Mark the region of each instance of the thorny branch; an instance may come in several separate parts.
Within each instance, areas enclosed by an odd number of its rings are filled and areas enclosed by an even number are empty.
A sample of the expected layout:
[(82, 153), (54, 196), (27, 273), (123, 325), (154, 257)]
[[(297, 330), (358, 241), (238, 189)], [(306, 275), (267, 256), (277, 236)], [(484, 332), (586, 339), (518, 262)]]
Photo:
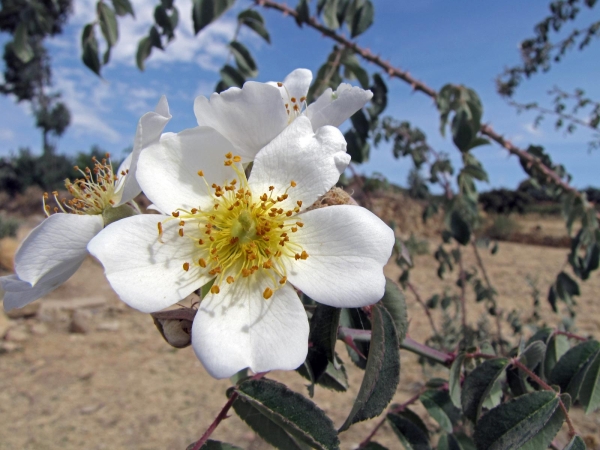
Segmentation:
[[(359, 55), (364, 59), (383, 69), (390, 77), (399, 79), (410, 85), (414, 91), (420, 91), (434, 100), (437, 98), (437, 91), (421, 81), (413, 77), (409, 72), (393, 66), (390, 62), (383, 60), (380, 56), (373, 53), (367, 48), (363, 48), (356, 43), (319, 23), (313, 16), (306, 21), (302, 21), (296, 11), (286, 5), (270, 0), (254, 0), (256, 4), (264, 8), (277, 10), (286, 15), (294, 18), (298, 23), (302, 23), (320, 32), (325, 36), (335, 41)], [(562, 179), (557, 173), (543, 163), (541, 159), (516, 146), (499, 134), (489, 124), (483, 124), (479, 131), (503, 147), (510, 153), (518, 157), (528, 165), (534, 166), (546, 176), (547, 181), (555, 184), (565, 191), (582, 199), (582, 193)], [(600, 211), (597, 216), (600, 217)]]

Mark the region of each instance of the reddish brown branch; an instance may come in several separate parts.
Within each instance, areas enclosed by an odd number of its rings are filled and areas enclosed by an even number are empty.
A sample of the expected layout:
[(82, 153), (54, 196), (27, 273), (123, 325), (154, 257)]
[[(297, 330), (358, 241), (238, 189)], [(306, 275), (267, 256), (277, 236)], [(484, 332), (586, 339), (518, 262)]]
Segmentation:
[[(324, 35), (356, 53), (364, 59), (383, 69), (390, 77), (397, 78), (409, 84), (413, 90), (422, 92), (434, 100), (437, 98), (437, 91), (414, 77), (409, 72), (393, 66), (378, 55), (373, 54), (369, 49), (362, 48), (356, 43), (319, 23), (313, 16), (306, 21), (300, 21), (297, 12), (286, 5), (270, 0), (255, 0), (256, 4), (265, 8), (274, 9), (320, 32)], [(566, 192), (571, 193), (581, 198), (582, 194), (566, 182), (554, 171), (543, 163), (540, 159), (517, 147), (494, 130), (490, 125), (484, 124), (480, 129), (481, 133), (499, 144), (509, 152), (524, 160), (526, 164), (531, 164), (541, 171), (547, 178), (551, 182), (562, 188)], [(597, 216), (600, 217), (600, 211)]]
[(423, 301), (415, 287), (412, 283), (408, 282), (407, 281), (406, 285), (411, 292), (412, 292), (416, 299), (423, 309), (430, 323), (432, 330), (436, 336), (440, 336), (434, 322), (433, 318), (427, 306)]

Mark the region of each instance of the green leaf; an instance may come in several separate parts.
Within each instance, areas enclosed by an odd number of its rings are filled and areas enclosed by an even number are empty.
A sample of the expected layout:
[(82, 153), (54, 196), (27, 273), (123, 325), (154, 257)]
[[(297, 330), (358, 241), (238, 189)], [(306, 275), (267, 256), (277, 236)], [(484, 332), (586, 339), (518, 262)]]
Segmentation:
[(461, 399), (461, 379), (462, 367), (465, 357), (465, 353), (459, 353), (456, 357), (452, 364), (450, 368), (449, 385), (449, 394), (453, 404), (458, 408), (462, 408)]
[(325, 388), (339, 392), (345, 392), (348, 388), (348, 377), (342, 360), (336, 355), (337, 368), (332, 362), (329, 362), (325, 371), (317, 380), (317, 384)]
[(309, 347), (307, 358), (307, 362), (311, 369), (315, 381), (319, 380), (321, 376), (326, 370), (329, 363), (336, 365), (338, 361), (334, 360), (335, 350), (335, 346), (337, 339), (337, 334), (341, 309), (321, 304), (318, 303), (310, 322)]
[(374, 16), (374, 8), (372, 3), (370, 0), (366, 0), (362, 6), (356, 11), (352, 19), (351, 32), (351, 38), (354, 38), (363, 33), (372, 25)]
[[(230, 444), (210, 439), (199, 449), (202, 450), (242, 450), (241, 448)], [(194, 442), (188, 446), (186, 450), (192, 450), (196, 443)]]
[(150, 42), (152, 47), (157, 47), (155, 48), (163, 49), (160, 33), (154, 24), (150, 29), (149, 36)]
[(296, 8), (297, 16), (296, 15), (296, 20), (297, 24), (301, 27), (303, 23), (308, 22), (310, 18), (310, 8), (309, 10), (308, 0), (300, 0)]
[(20, 61), (25, 64), (29, 62), (34, 57), (34, 53), (32, 48), (29, 43), (27, 24), (25, 21), (21, 21), (17, 26), (14, 36), (13, 45), (13, 50), (15, 54)]
[[(546, 346), (542, 340), (534, 340), (519, 356), (519, 361), (532, 371), (543, 361), (546, 350)], [(507, 380), (510, 387), (515, 396), (523, 395), (531, 390), (526, 380), (528, 376), (526, 372), (516, 367), (511, 367), (507, 372)]]
[(555, 392), (547, 391), (541, 391), (528, 394), (518, 397), (491, 410), (480, 418), (475, 427), (474, 438), (478, 450), (514, 450), (536, 436), (543, 428), (559, 405), (559, 399)]
[(284, 429), (287, 433), (317, 449), (330, 450), (339, 448), (339, 440), (331, 419), (312, 402), (301, 395), (292, 391), (282, 384), (271, 380), (261, 379), (257, 380), (249, 380), (240, 384), (236, 389), (242, 401), (246, 401), (250, 404), (264, 416)]
[[(518, 448), (518, 450), (530, 450), (547, 449), (552, 441), (559, 431), (566, 418), (562, 408), (558, 407), (543, 427), (537, 434), (537, 435)], [(563, 394), (559, 396), (569, 411), (571, 400), (569, 394)]]
[(338, 0), (328, 0), (325, 4), (322, 16), (325, 26), (333, 30), (334, 30), (340, 27), (340, 23), (339, 23), (337, 15), (338, 9)]
[(556, 334), (549, 337), (547, 343), (547, 347), (544, 360), (543, 371), (544, 378), (547, 378), (554, 368), (559, 359), (569, 350), (570, 346), (567, 337), (563, 335)]
[(482, 181), (489, 182), (488, 175), (486, 171), (479, 165), (469, 164), (464, 167), (461, 172), (465, 173), (478, 180)]
[(491, 391), (496, 381), (502, 374), (508, 364), (508, 360), (504, 358), (485, 360), (481, 365), (477, 366), (465, 379), (462, 389), (461, 402), (464, 415), (475, 423), (480, 414), (483, 403), (488, 395)]
[(368, 109), (370, 115), (372, 119), (376, 117), (382, 113), (387, 106), (387, 93), (388, 91), (387, 86), (382, 77), (377, 73), (372, 75), (373, 81), (373, 85), (369, 88), (373, 92), (373, 96), (371, 100), (371, 105)]
[[(340, 325), (349, 328), (353, 328), (367, 330), (371, 330), (371, 322), (365, 313), (359, 308), (343, 308), (340, 317)], [(366, 369), (366, 359), (357, 354), (350, 346), (346, 345), (348, 354), (354, 364), (362, 369)], [(358, 351), (360, 351), (367, 358), (369, 354), (370, 342), (363, 342), (357, 341), (354, 343)]]
[(118, 26), (115, 14), (113, 10), (105, 3), (100, 0), (97, 4), (97, 13), (100, 26), (103, 35), (109, 47), (113, 46), (117, 43), (118, 39)]
[(233, 54), (237, 64), (239, 71), (247, 77), (255, 78), (258, 74), (257, 66), (248, 49), (241, 43), (236, 41), (231, 41), (229, 46)]
[(579, 392), (579, 401), (584, 406), (586, 415), (593, 412), (600, 406), (600, 351), (599, 349), (590, 360), (588, 367)]
[[(550, 383), (560, 386), (562, 392), (571, 392), (578, 391), (582, 381), (582, 372), (585, 371), (587, 364), (592, 357), (600, 348), (600, 343), (594, 340), (590, 340), (577, 345), (565, 353), (556, 364), (549, 376)], [(571, 395), (573, 401), (577, 400), (577, 395)]]
[(249, 28), (255, 32), (270, 44), (270, 36), (264, 25), (264, 20), (261, 14), (254, 10), (250, 9), (243, 11), (238, 15), (238, 19), (239, 23), (245, 25)]
[(443, 434), (440, 438), (438, 442), (437, 450), (463, 450), (458, 440), (451, 434)]
[(584, 441), (580, 436), (576, 435), (571, 440), (563, 450), (586, 450), (586, 445)]
[(87, 24), (84, 28), (82, 34), (82, 50), (83, 48), (82, 60), (88, 68), (98, 75), (100, 75), (100, 70), (101, 66), (99, 56), (98, 43), (95, 34), (93, 24)]
[(428, 390), (421, 395), (419, 399), (427, 410), (429, 414), (440, 426), (446, 432), (451, 433), (453, 429), (453, 422), (457, 421), (460, 416), (460, 410), (453, 405), (449, 394), (447, 391), (435, 390)]
[(374, 304), (371, 311), (372, 331), (371, 343), (364, 377), (359, 392), (349, 415), (339, 431), (345, 431), (353, 424), (379, 415), (391, 401), (399, 382), (400, 363), (399, 354), (399, 344), (397, 334), (392, 317), (381, 303)]
[(237, 415), (259, 436), (274, 447), (283, 450), (304, 450), (300, 444), (288, 434), (280, 423), (263, 414), (249, 402), (237, 398), (233, 404), (233, 408)]
[(235, 86), (242, 87), (245, 81), (244, 77), (238, 70), (233, 67), (229, 65), (226, 65), (219, 71), (223, 81), (230, 87)]
[(166, 30), (171, 30), (172, 26), (171, 21), (166, 9), (163, 5), (157, 5), (154, 11), (154, 17), (155, 23), (161, 27)]
[(136, 17), (132, 6), (129, 0), (112, 0), (112, 2), (115, 12), (118, 16), (124, 16), (129, 13), (132, 17)]
[(426, 427), (418, 416), (408, 409), (397, 413), (391, 413), (387, 414), (386, 418), (389, 423), (406, 450), (431, 450), (428, 433)]
[(372, 441), (365, 446), (360, 448), (362, 449), (360, 450), (388, 450), (387, 448), (376, 442)]
[(235, 3), (235, 0), (193, 0), (192, 14), (194, 25), (194, 30), (196, 34), (208, 25), (217, 19)]
[(136, 62), (138, 67), (142, 72), (145, 68), (145, 60), (150, 56), (152, 48), (152, 42), (150, 37), (144, 37), (139, 41), (138, 46), (136, 57)]
[(564, 272), (562, 272), (557, 276), (556, 285), (557, 293), (560, 299), (570, 304), (572, 296), (580, 296), (580, 290), (577, 282)]
[(486, 145), (490, 145), (491, 143), (489, 140), (481, 137), (475, 137), (471, 142), (468, 149), (470, 150), (477, 147)]
[(450, 228), (453, 238), (462, 245), (467, 245), (470, 241), (471, 231), (469, 225), (456, 210), (453, 210), (450, 216)]
[(341, 62), (348, 71), (358, 80), (361, 85), (363, 89), (369, 89), (369, 76), (366, 70), (362, 68), (357, 58), (353, 55), (345, 55)]
[(405, 338), (408, 326), (407, 309), (405, 297), (403, 293), (393, 281), (386, 277), (386, 282), (384, 295), (381, 302), (386, 309), (390, 314), (394, 322), (398, 337), (398, 341), (401, 343)]
[(370, 147), (368, 143), (360, 137), (356, 130), (351, 129), (344, 134), (344, 137), (347, 143), (347, 153), (350, 155), (353, 162), (360, 163), (366, 162), (368, 160), (370, 151)]

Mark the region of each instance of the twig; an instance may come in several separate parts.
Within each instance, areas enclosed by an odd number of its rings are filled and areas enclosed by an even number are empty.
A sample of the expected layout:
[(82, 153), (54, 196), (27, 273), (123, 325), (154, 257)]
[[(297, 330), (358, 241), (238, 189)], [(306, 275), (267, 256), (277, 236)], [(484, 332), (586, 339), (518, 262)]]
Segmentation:
[(408, 336), (407, 335), (401, 344), (400, 343), (400, 348), (410, 351), (413, 353), (426, 357), (434, 361), (446, 366), (450, 366), (456, 357), (452, 354), (445, 353), (430, 347), (424, 344), (419, 343)]
[(434, 322), (433, 318), (427, 306), (423, 301), (415, 287), (412, 283), (408, 282), (405, 284), (414, 295), (417, 301), (422, 307), (425, 313), (429, 320), (432, 330), (436, 336), (440, 336)]
[[(227, 414), (232, 405), (239, 395), (235, 390), (231, 396), (228, 400), (212, 423), (202, 436), (196, 443), (192, 449), (193, 450), (199, 450), (206, 442), (214, 431), (223, 420), (229, 417)], [(251, 380), (263, 378), (268, 372), (264, 372), (254, 375)]]
[[(513, 366), (517, 367), (524, 372), (534, 381), (545, 390), (550, 391), (557, 393), (552, 387), (545, 382), (537, 375), (525, 365), (520, 362), (518, 358), (514, 358), (510, 361)], [(566, 422), (569, 429), (569, 437), (571, 438), (576, 435), (575, 429), (568, 413), (568, 411), (560, 396), (558, 396), (559, 404), (562, 410), (565, 417)]]
[(462, 256), (462, 253), (460, 252), (460, 248), (457, 248), (458, 254), (459, 256), (458, 261), (460, 273), (460, 286), (461, 290), (460, 294), (461, 316), (462, 325), (463, 337), (466, 338), (467, 323), (466, 292), (466, 278), (465, 273)]
[[(302, 21), (296, 11), (286, 5), (270, 0), (254, 0), (256, 4), (265, 8), (274, 9), (320, 32), (324, 35), (356, 53), (364, 59), (376, 65), (382, 69), (391, 77), (400, 79), (410, 85), (414, 91), (422, 92), (434, 100), (437, 98), (437, 91), (427, 85), (423, 82), (411, 76), (409, 72), (393, 66), (379, 56), (374, 54), (368, 49), (364, 49), (354, 42), (319, 23), (313, 16), (306, 21)], [(517, 156), (527, 164), (534, 166), (544, 174), (548, 180), (577, 197), (584, 198), (580, 192), (565, 181), (555, 172), (544, 164), (541, 159), (516, 146), (499, 134), (488, 123), (480, 126), (480, 132), (500, 145), (510, 153)], [(598, 215), (600, 219), (600, 211)]]
[(574, 334), (569, 332), (557, 330), (556, 330), (552, 333), (555, 335), (563, 335), (569, 338), (575, 339), (579, 341), (588, 341), (589, 339), (585, 337)]

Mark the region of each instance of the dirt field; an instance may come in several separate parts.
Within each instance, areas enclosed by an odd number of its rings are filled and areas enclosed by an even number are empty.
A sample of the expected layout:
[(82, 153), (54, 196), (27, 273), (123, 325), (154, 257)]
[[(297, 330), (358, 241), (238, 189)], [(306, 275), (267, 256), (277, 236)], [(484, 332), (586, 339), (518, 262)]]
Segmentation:
[[(224, 392), (229, 385), (227, 380), (216, 381), (207, 375), (190, 348), (175, 350), (165, 343), (154, 327), (150, 316), (134, 311), (120, 302), (104, 278), (101, 266), (89, 257), (74, 277), (40, 302), (36, 317), (11, 320), (5, 343), (9, 349), (0, 356), (0, 450), (153, 449), (183, 450), (207, 428), (226, 400)], [(563, 267), (567, 250), (508, 243), (502, 243), (496, 257), (483, 252), (493, 282), (500, 294), (501, 306), (506, 311), (516, 308), (526, 317), (531, 314), (531, 298), (525, 275), (536, 277), (543, 296), (556, 273)], [(581, 334), (592, 334), (600, 338), (600, 274), (596, 272), (582, 287), (577, 324)], [(339, 426), (347, 415), (358, 389), (362, 372), (348, 362), (351, 390), (344, 395), (317, 388), (315, 400)], [(212, 437), (252, 450), (269, 449), (235, 416), (222, 423)], [(431, 256), (421, 256), (416, 259), (411, 279), (425, 299), (439, 290), (442, 285), (452, 286), (453, 281), (440, 282), (435, 274), (436, 262)], [(394, 401), (402, 402), (418, 391), (424, 377), (415, 355), (402, 351), (401, 383)], [(420, 307), (408, 293), (410, 336), (420, 341), (430, 335), (430, 328)], [(579, 431), (587, 436), (592, 448), (597, 447), (600, 412), (584, 417), (580, 410), (574, 409), (573, 419)], [(340, 436), (343, 449), (353, 449), (376, 424), (376, 419), (355, 426)], [(295, 373), (269, 373), (271, 378), (283, 381), (294, 390), (305, 392), (305, 380)], [(375, 440), (391, 449), (402, 448), (390, 429), (384, 426)], [(543, 301), (542, 314), (548, 325), (557, 326), (559, 319)], [(69, 332), (73, 308), (87, 334)], [(388, 276), (396, 280), (400, 270), (390, 264), (385, 270)], [(480, 315), (476, 307), (470, 307), (468, 321), (475, 322)], [(466, 252), (466, 268), (475, 264), (472, 255)], [(345, 350), (339, 347), (340, 354), (348, 361)], [(468, 301), (473, 306), (474, 296), (470, 291)], [(431, 250), (438, 244), (432, 237)]]

